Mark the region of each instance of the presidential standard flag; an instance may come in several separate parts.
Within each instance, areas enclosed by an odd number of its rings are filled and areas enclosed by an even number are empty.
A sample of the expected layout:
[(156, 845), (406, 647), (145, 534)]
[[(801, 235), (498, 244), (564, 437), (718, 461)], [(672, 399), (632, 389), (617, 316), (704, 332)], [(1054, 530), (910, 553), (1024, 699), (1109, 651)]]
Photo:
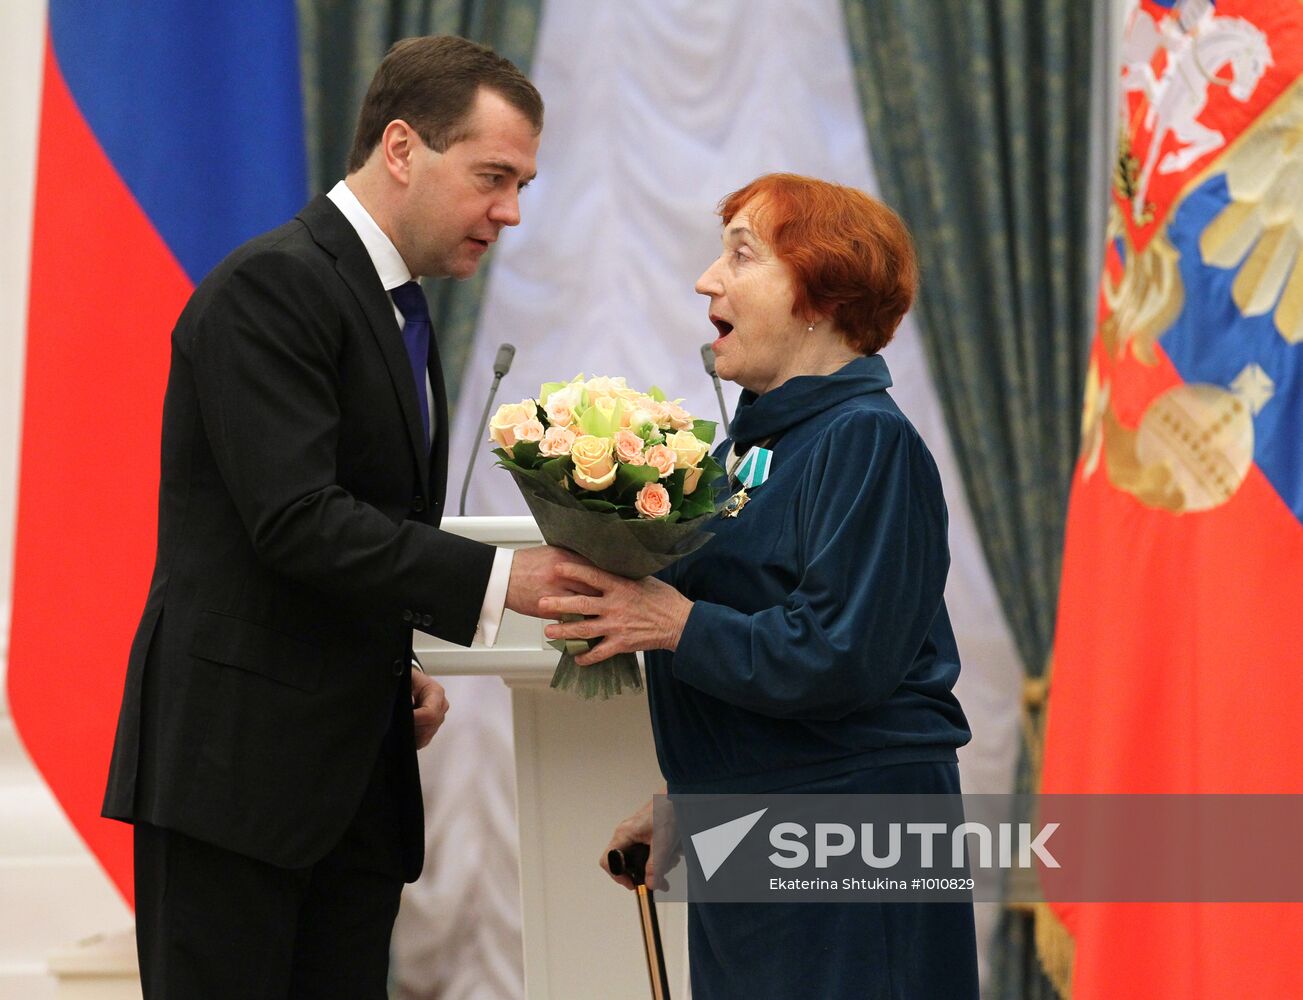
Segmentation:
[[(1302, 793), (1303, 784), (1303, 257), (1303, 5), (1297, 0), (1148, 0), (1130, 5), (1123, 47), (1121, 129), (1096, 338), (1091, 349), (1081, 448), (1070, 500), (1042, 779), (1046, 793)], [(1297, 996), (1303, 905), (1058, 904), (1053, 907), (1074, 944), (1073, 1000)], [(1262, 863), (1299, 865), (1299, 858), (1276, 858)]]
[(155, 540), (161, 409), (173, 323), (197, 281), (239, 242), (289, 219), (307, 199), (296, 20), (292, 0), (51, 0), (40, 120), (8, 687), (12, 714), (25, 745), (62, 806), (126, 897), (132, 899), (130, 828), (98, 818), (129, 649), (149, 584)]

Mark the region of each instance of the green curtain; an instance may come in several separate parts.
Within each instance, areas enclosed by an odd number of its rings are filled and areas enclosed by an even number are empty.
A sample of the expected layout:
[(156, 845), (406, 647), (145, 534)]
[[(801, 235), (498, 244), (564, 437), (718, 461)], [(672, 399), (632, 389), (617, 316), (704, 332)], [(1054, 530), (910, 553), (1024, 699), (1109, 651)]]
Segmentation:
[[(377, 65), (393, 41), (416, 35), (456, 34), (490, 46), (528, 74), (535, 43), (542, 0), (297, 0), (310, 181), (313, 191), (326, 191), (343, 175), (359, 107)], [(475, 277), (463, 282), (440, 280), (425, 283), (451, 404), (455, 404), (474, 333), (488, 270), (482, 266)]]
[[(1017, 778), (1020, 791), (1035, 788), (1044, 673), (1052, 644), (1067, 496), (1075, 458), (1096, 278), (1091, 250), (1091, 66), (1097, 5), (1073, 0), (843, 0), (847, 27), (872, 156), (885, 200), (900, 211), (916, 237), (922, 281), (915, 312), (984, 552), (1027, 676), (1025, 755)], [(1032, 915), (1009, 910), (995, 959), (997, 996), (1029, 998), (1054, 996), (1034, 957)]]

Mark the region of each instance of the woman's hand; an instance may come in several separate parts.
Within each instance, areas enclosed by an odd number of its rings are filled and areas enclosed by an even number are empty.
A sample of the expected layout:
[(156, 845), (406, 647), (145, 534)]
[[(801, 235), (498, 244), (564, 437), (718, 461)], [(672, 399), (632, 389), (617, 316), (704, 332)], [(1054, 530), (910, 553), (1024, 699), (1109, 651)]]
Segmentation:
[(555, 567), (555, 575), (596, 591), (594, 596), (544, 597), (539, 602), (540, 613), (550, 617), (572, 614), (590, 616), (581, 621), (563, 622), (547, 626), (545, 633), (549, 639), (591, 639), (602, 637), (602, 641), (574, 661), (581, 666), (591, 665), (620, 653), (651, 649), (676, 649), (693, 604), (671, 586), (651, 577), (634, 581), (610, 574), (591, 566), (568, 563)]
[[(618, 824), (609, 843), (602, 853), (599, 863), (600, 867), (616, 882), (631, 890), (636, 888), (632, 878), (627, 873), (617, 876), (611, 873), (608, 861), (609, 852), (616, 850), (626, 850), (636, 844), (645, 844), (651, 847), (653, 828), (653, 805), (651, 799), (642, 808)], [(655, 885), (652, 857), (650, 851), (645, 871), (645, 884), (651, 886)]]

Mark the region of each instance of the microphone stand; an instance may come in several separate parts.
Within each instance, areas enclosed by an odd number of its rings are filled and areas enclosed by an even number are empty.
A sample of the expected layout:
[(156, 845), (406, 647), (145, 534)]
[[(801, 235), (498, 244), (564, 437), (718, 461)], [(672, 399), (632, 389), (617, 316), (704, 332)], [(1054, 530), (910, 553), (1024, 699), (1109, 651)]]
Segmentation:
[(711, 377), (721, 414), (722, 424), (727, 434), (729, 422), (725, 400), (722, 391), (721, 382), (716, 372), (714, 353), (710, 344), (702, 344), (700, 351), (704, 367), (707, 373)]
[(494, 364), (494, 377), (475, 436), (467, 471), (462, 484), (459, 506), (459, 516), (465, 516), (465, 507), (469, 485), (479, 449), (479, 443), (488, 421), (492, 405), (502, 379), (509, 370), (515, 354), (515, 347), (507, 342), (499, 347)]

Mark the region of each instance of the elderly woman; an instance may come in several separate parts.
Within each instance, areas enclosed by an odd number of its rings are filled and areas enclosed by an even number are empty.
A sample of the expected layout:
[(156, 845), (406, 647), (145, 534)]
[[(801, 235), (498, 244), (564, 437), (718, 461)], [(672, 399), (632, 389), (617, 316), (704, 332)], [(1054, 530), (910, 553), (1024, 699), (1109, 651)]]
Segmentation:
[[(583, 566), (564, 571), (601, 595), (552, 599), (541, 606), (546, 614), (582, 612), (588, 620), (548, 626), (549, 637), (606, 637), (578, 662), (592, 663), (620, 651), (644, 650), (656, 748), (669, 793), (958, 793), (957, 749), (971, 736), (953, 690), (960, 663), (942, 595), (948, 566), (947, 515), (937, 469), (922, 439), (886, 392), (892, 381), (879, 351), (888, 343), (914, 295), (916, 267), (909, 234), (894, 212), (858, 190), (788, 174), (761, 177), (722, 201), (723, 250), (696, 283), (720, 336), (713, 344), (718, 374), (745, 389), (719, 455), (731, 472), (750, 448), (769, 451), (768, 478), (746, 491), (748, 502), (711, 522), (714, 539), (655, 578), (629, 582)], [(977, 984), (972, 905), (951, 903), (693, 904), (688, 931), (694, 998), (976, 998)], [(650, 806), (619, 825), (610, 848), (651, 841)], [(733, 475), (720, 498), (738, 495), (741, 485)]]

